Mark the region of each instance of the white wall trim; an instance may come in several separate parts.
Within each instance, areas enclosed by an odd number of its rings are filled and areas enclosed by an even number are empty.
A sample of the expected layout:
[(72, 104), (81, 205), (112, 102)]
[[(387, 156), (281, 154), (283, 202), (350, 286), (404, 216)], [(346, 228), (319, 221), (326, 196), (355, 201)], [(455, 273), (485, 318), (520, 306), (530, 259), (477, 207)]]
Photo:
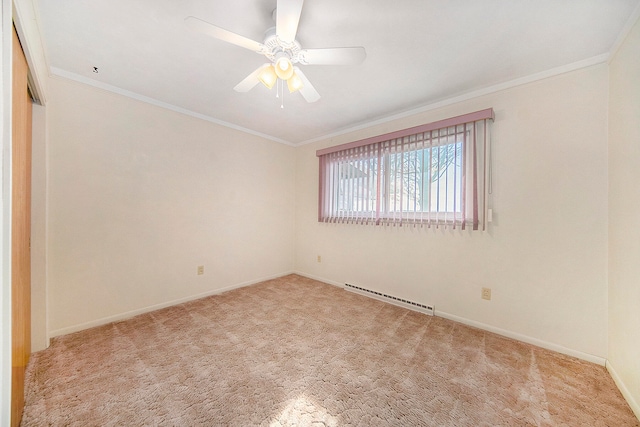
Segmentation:
[(344, 128), (337, 131), (297, 143), (294, 143), (246, 128), (189, 110), (104, 83), (54, 67), (50, 67), (52, 76), (63, 78), (131, 98), (163, 108), (213, 123), (247, 133), (290, 146), (296, 147), (327, 139), (392, 121), (479, 97), (515, 87), (607, 62), (610, 56), (609, 52), (600, 55), (545, 71), (498, 84), (445, 99), (379, 119)]
[(640, 2), (638, 4), (628, 19), (611, 48), (609, 53), (609, 57), (606, 63), (611, 63), (611, 62), (633, 28), (640, 17)]
[(632, 394), (626, 386), (608, 359), (605, 366), (620, 391), (627, 402), (630, 406), (636, 417), (640, 420), (640, 403), (636, 402)]
[(57, 336), (64, 335), (126, 319), (142, 314), (191, 301), (218, 294), (232, 290), (248, 286), (265, 281), (285, 276), (295, 272), (289, 271), (231, 285), (205, 292), (174, 300), (145, 307), (129, 311), (83, 323), (50, 331), (48, 336), (52, 338)]
[(511, 331), (496, 327), (455, 315), (436, 310), (434, 315), (447, 319), (494, 333), (502, 336), (533, 345), (563, 354), (580, 359), (603, 366), (605, 366), (606, 360), (605, 358), (575, 350), (556, 344)]
[(165, 109), (206, 121), (222, 126), (263, 138), (269, 140), (291, 146), (296, 145), (286, 141), (275, 137), (224, 121), (199, 113), (145, 96), (134, 92), (123, 89), (104, 83), (73, 73), (54, 67), (50, 67), (53, 78), (54, 77), (62, 78), (90, 86), (105, 91), (113, 93), (130, 98)]
[(386, 123), (458, 103), (501, 91), (563, 74), (607, 62), (610, 54), (606, 53), (587, 59), (516, 79), (458, 95), (419, 107), (402, 112), (376, 120), (367, 122), (354, 126), (342, 129), (332, 133), (318, 137), (303, 141), (295, 146), (301, 146), (334, 137)]
[(42, 38), (38, 20), (37, 9), (34, 5), (32, 0), (13, 0), (13, 16), (15, 25), (28, 65), (29, 70), (30, 86), (34, 96), (40, 105), (45, 105), (46, 101), (47, 91), (46, 80), (48, 76), (48, 64)]
[(318, 276), (317, 276), (299, 271), (294, 271), (293, 274), (295, 274), (315, 280), (328, 284), (332, 285), (337, 287), (344, 288), (344, 283), (342, 283), (334, 281)]
[(12, 372), (11, 311), (11, 165), (11, 142), (12, 76), (12, 6), (10, 0), (1, 0), (0, 7), (0, 35), (1, 45), (0, 54), (2, 58), (0, 72), (0, 144), (0, 190), (3, 194), (0, 198), (0, 327), (1, 331), (0, 344), (0, 425), (6, 426), (10, 425), (11, 409), (11, 376)]
[[(571, 349), (549, 342), (511, 331), (499, 328), (486, 324), (451, 314), (437, 310), (437, 305), (435, 305), (435, 315), (440, 317), (480, 329), (523, 342), (570, 356), (600, 365), (605, 367), (606, 359), (601, 357)], [(344, 284), (298, 271), (293, 273), (316, 280), (342, 288), (344, 288)]]

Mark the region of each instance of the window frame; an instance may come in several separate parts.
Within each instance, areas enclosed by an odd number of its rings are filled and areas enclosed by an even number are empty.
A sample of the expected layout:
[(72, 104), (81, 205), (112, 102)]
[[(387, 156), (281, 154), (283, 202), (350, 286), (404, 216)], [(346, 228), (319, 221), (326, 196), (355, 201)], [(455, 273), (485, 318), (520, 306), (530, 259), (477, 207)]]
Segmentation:
[[(473, 229), (486, 228), (487, 192), (490, 133), (488, 124), (494, 120), (494, 112), (492, 108), (479, 111), (332, 147), (317, 150), (316, 154), (319, 158), (319, 185), (318, 222), (345, 222), (373, 224), (423, 224), (439, 226), (459, 226), (464, 229), (466, 225), (472, 225)], [(453, 210), (449, 209), (436, 211), (431, 208), (432, 190), (431, 171), (432, 165), (429, 159), (429, 186), (424, 186), (425, 171), (419, 172), (414, 168), (414, 183), (417, 175), (421, 172), (421, 193), (422, 205), (427, 197), (430, 209), (416, 208), (417, 191), (407, 192), (400, 183), (400, 191), (391, 192), (390, 186), (398, 185), (398, 177), (403, 180), (404, 172), (395, 173), (390, 180), (391, 169), (388, 165), (392, 156), (400, 155), (400, 167), (404, 167), (404, 156), (423, 151), (421, 168), (425, 165), (424, 152), (448, 145), (461, 146), (455, 149), (455, 160), (460, 150), (460, 165), (456, 166), (457, 159), (453, 163), (454, 168), (460, 167), (460, 172), (453, 171)], [(338, 209), (338, 194), (329, 193), (333, 190), (337, 192), (335, 167), (340, 171), (347, 164), (354, 176), (346, 181), (351, 181), (350, 196), (345, 199), (368, 205), (366, 209)], [(383, 173), (376, 173), (375, 182), (375, 199), (371, 198), (371, 184), (365, 190), (361, 190), (366, 174), (357, 177), (355, 171), (373, 170), (372, 164)], [(413, 195), (413, 208), (403, 208), (405, 192), (408, 198)], [(400, 196), (399, 209), (389, 203), (392, 197), (397, 200), (398, 192)], [(468, 203), (472, 204), (471, 219), (467, 218)], [(353, 191), (362, 192), (362, 196), (353, 196)], [(429, 188), (426, 197), (424, 188)], [(452, 164), (446, 164), (447, 170)], [(481, 202), (482, 211), (478, 210)]]

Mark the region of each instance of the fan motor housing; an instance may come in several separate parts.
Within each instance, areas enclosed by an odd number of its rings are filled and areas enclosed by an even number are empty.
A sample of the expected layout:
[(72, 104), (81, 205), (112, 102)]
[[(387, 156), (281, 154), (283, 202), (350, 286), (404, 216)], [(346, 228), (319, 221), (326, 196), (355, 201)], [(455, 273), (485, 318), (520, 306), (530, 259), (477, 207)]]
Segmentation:
[(275, 62), (280, 53), (284, 53), (288, 56), (292, 63), (296, 63), (301, 62), (299, 56), (302, 49), (300, 43), (296, 40), (291, 43), (284, 42), (277, 37), (276, 32), (276, 27), (270, 27), (265, 33), (265, 37), (263, 43), (265, 47), (263, 54), (273, 62)]

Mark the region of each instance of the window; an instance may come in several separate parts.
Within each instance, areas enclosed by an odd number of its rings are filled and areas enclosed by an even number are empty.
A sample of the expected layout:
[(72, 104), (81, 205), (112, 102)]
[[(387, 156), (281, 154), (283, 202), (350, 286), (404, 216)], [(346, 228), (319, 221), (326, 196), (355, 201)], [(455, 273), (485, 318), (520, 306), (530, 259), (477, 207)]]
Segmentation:
[(488, 121), (493, 119), (493, 110), (489, 109), (449, 119), (318, 151), (320, 164), (319, 222), (349, 222), (371, 224), (425, 224), (429, 226), (447, 226), (465, 228), (470, 224), (474, 229), (485, 228), (486, 194), (488, 175)]

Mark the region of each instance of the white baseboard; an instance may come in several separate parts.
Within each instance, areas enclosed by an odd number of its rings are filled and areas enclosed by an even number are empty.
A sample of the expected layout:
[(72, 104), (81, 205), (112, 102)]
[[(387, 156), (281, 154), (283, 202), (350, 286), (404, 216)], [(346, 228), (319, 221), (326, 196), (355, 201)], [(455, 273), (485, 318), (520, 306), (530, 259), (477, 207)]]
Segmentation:
[(342, 288), (344, 288), (344, 283), (341, 283), (337, 282), (321, 277), (298, 271), (294, 271), (293, 274), (295, 274), (315, 280), (328, 284)]
[(51, 338), (76, 332), (94, 327), (100, 326), (117, 321), (124, 320), (142, 314), (179, 304), (218, 294), (235, 289), (251, 285), (295, 273), (290, 271), (257, 279), (235, 284), (182, 298), (133, 310), (71, 326), (49, 331), (48, 337)]
[[(434, 315), (480, 329), (523, 342), (560, 353), (600, 365), (605, 366), (606, 360), (605, 358), (585, 353), (532, 337), (496, 327), (455, 315), (437, 310), (437, 303)], [(343, 288), (345, 283), (340, 283), (320, 277), (297, 271), (294, 272), (296, 274), (326, 283)]]
[(640, 420), (640, 403), (636, 401), (631, 393), (615, 370), (610, 361), (607, 360), (606, 364), (606, 368), (613, 379), (616, 385), (631, 408), (638, 420)]
[(479, 322), (451, 314), (436, 310), (435, 315), (441, 317), (494, 333), (503, 336), (550, 350), (603, 366), (605, 366), (606, 360), (605, 358), (578, 351), (556, 344), (511, 331), (499, 328)]

